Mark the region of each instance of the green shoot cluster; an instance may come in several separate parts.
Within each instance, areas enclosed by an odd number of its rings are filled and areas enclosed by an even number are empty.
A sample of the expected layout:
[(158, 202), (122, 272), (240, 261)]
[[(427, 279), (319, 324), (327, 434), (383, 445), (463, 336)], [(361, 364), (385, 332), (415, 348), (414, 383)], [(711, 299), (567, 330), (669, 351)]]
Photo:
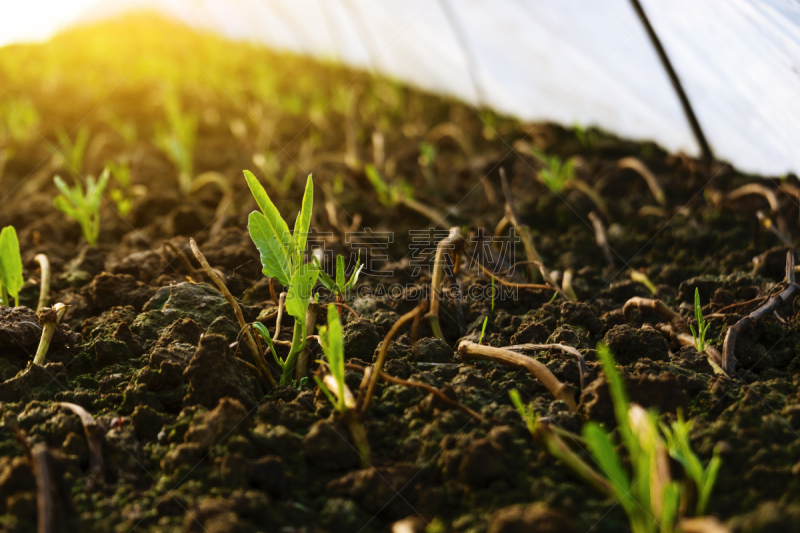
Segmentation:
[(97, 243), (100, 227), (100, 215), (99, 210), (103, 192), (108, 182), (110, 175), (106, 168), (97, 182), (92, 175), (86, 178), (86, 192), (78, 182), (71, 189), (58, 175), (54, 179), (54, 183), (61, 192), (54, 200), (54, 206), (68, 216), (78, 222), (88, 243), (93, 246)]
[(281, 384), (292, 385), (291, 373), (299, 355), (305, 347), (307, 331), (306, 322), (306, 314), (320, 270), (314, 264), (304, 264), (303, 259), (310, 227), (313, 204), (313, 180), (309, 174), (301, 207), (296, 219), (293, 233), (289, 232), (288, 226), (256, 177), (250, 171), (244, 171), (247, 182), (260, 210), (251, 212), (248, 219), (249, 233), (260, 254), (263, 275), (274, 278), (288, 289), (284, 308), (295, 319), (293, 337), (290, 351), (285, 359), (278, 358), (267, 328), (255, 326), (256, 330), (268, 345), (277, 363), (282, 370)]
[(698, 326), (697, 330), (695, 330), (694, 326), (690, 325), (695, 347), (698, 352), (703, 352), (709, 345), (711, 343), (706, 341), (706, 335), (709, 325), (705, 320), (703, 316), (700, 300), (699, 291), (696, 287), (694, 298), (694, 311)]
[[(692, 495), (696, 495), (693, 515), (704, 515), (721, 463), (716, 453), (705, 468), (691, 447), (689, 435), (692, 425), (679, 414), (677, 421), (669, 425), (659, 423), (657, 413), (645, 410), (629, 402), (621, 376), (616, 369), (614, 359), (607, 347), (601, 343), (597, 350), (612, 398), (621, 444), (628, 453), (631, 474), (625, 469), (623, 457), (608, 432), (595, 422), (585, 423), (583, 430), (583, 439), (594, 461), (599, 466), (602, 476), (581, 459), (579, 454), (569, 449), (548, 424), (543, 424), (533, 411), (532, 406), (525, 407), (516, 391), (511, 391), (510, 396), (531, 433), (545, 442), (548, 450), (588, 482), (617, 499), (626, 513), (633, 533), (676, 532), (682, 514), (688, 511)], [(688, 478), (680, 482), (670, 478), (669, 456), (684, 466)]]
[(323, 270), (316, 257), (314, 259), (316, 265), (319, 270), (320, 278), (320, 282), (339, 299), (343, 299), (346, 295), (355, 285), (358, 279), (360, 273), (363, 267), (360, 262), (360, 252), (354, 269), (349, 280), (346, 277), (344, 256), (337, 254), (337, 260), (335, 280), (329, 276)]
[(557, 193), (563, 192), (567, 185), (574, 177), (574, 164), (572, 158), (563, 163), (558, 156), (550, 156), (535, 148), (531, 148), (533, 155), (543, 163), (543, 168), (538, 171), (539, 176), (548, 188)]
[(338, 311), (335, 305), (329, 304), (328, 309), (327, 326), (320, 326), (319, 331), (320, 342), (326, 357), (330, 372), (334, 379), (338, 390), (334, 395), (318, 376), (314, 375), (315, 381), (338, 413), (343, 414), (353, 405), (348, 405), (345, 380), (345, 362), (343, 332)]

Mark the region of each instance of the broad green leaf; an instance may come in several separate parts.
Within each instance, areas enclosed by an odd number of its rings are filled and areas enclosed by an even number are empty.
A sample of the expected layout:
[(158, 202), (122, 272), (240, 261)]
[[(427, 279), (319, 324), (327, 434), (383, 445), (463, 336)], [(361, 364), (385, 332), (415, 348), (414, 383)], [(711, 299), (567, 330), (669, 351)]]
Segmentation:
[(615, 448), (608, 435), (597, 423), (589, 422), (584, 426), (583, 434), (591, 454), (609, 480), (612, 487), (626, 511), (630, 512), (634, 505), (630, 493), (630, 483), (621, 461), (615, 450)]
[(301, 264), (307, 241), (308, 235), (310, 228), (313, 205), (313, 182), (312, 175), (309, 173), (300, 211), (297, 216), (294, 228), (293, 237), (295, 249), (298, 254), (297, 265)]
[(245, 170), (244, 174), (249, 187), (267, 223), (271, 228), (273, 234), (277, 236), (279, 243), (283, 249), (285, 258), (291, 258), (293, 250), (292, 239), (288, 226), (256, 177), (249, 171)]
[(345, 273), (345, 269), (344, 258), (342, 255), (337, 255), (336, 276), (336, 283), (340, 290), (344, 290), (346, 281)]
[(286, 287), (290, 286), (291, 276), (286, 251), (274, 229), (265, 215), (254, 210), (248, 217), (248, 227), (251, 238), (259, 251), (264, 275), (275, 278)]
[(313, 289), (319, 275), (319, 271), (313, 264), (305, 264), (292, 276), (285, 303), (286, 312), (305, 324), (305, 314), (311, 298)]
[(22, 265), (16, 232), (13, 226), (6, 226), (0, 233), (0, 281), (8, 293), (14, 298), (18, 305), (18, 293), (24, 282), (22, 272)]

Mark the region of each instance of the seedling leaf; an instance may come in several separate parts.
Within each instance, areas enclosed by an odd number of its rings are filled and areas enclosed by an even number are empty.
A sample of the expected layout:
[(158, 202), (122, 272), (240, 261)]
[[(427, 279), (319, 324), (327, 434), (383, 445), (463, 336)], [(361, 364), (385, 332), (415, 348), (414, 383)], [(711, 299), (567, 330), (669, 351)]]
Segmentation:
[(16, 231), (13, 226), (6, 226), (0, 233), (0, 285), (7, 293), (13, 297), (15, 301), (15, 306), (19, 304), (18, 297), (20, 289), (24, 282), (22, 272), (22, 265)]
[(244, 173), (247, 183), (272, 233), (277, 237), (277, 241), (283, 250), (283, 254), (287, 259), (292, 257), (293, 247), (292, 238), (286, 223), (260, 183), (254, 175), (249, 171), (245, 169)]
[(336, 283), (339, 288), (343, 289), (346, 283), (344, 257), (341, 255), (337, 255), (336, 276)]
[(313, 180), (311, 174), (309, 174), (300, 211), (297, 216), (294, 228), (293, 238), (295, 249), (299, 255), (297, 264), (301, 264), (303, 254), (305, 250), (311, 222), (313, 203)]
[(248, 217), (248, 227), (251, 238), (259, 251), (264, 275), (275, 278), (285, 286), (289, 286), (291, 277), (286, 250), (275, 231), (274, 226), (264, 214), (254, 211)]
[(305, 324), (305, 315), (312, 295), (312, 291), (319, 275), (319, 271), (314, 265), (306, 264), (301, 267), (292, 277), (290, 282), (285, 304), (286, 311), (297, 320)]

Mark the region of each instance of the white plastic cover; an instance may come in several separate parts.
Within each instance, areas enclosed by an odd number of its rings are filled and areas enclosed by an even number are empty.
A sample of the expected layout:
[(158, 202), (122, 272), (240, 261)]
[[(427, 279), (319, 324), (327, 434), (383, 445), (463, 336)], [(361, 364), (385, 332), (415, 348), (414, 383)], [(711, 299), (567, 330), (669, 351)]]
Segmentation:
[[(624, 137), (653, 140), (670, 150), (698, 154), (698, 149), (674, 91), (640, 21), (627, 0), (30, 0), (0, 2), (0, 44), (46, 38), (67, 25), (144, 9), (154, 9), (194, 27), (210, 29), (231, 38), (256, 41), (269, 46), (339, 60), (351, 66), (385, 74), (429, 90), (450, 95), (528, 120), (547, 120), (565, 124), (596, 125)], [(770, 175), (800, 171), (800, 151), (794, 147), (800, 135), (800, 4), (797, 0), (641, 0), (678, 73), (716, 156), (746, 171)]]

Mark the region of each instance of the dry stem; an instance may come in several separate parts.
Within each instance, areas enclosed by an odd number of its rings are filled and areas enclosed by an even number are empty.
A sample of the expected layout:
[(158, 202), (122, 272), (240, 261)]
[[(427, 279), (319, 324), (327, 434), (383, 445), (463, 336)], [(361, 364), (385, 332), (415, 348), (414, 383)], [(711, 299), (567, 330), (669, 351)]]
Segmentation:
[[(451, 399), (438, 389), (424, 383), (408, 381), (388, 375), (384, 372), (380, 372), (380, 378), (385, 381), (404, 386), (422, 389), (432, 394), (445, 403), (461, 410), (479, 422), (483, 422), (483, 417), (476, 412), (457, 401)], [(365, 373), (367, 369), (358, 365), (347, 363), (346, 368), (360, 372)]]
[(666, 197), (664, 192), (655, 176), (643, 162), (637, 158), (633, 157), (624, 157), (617, 162), (620, 169), (629, 169), (638, 173), (645, 181), (658, 204), (662, 206), (666, 205)]
[(36, 255), (34, 259), (39, 263), (41, 271), (40, 293), (37, 308), (37, 313), (49, 305), (49, 297), (51, 278), (51, 271), (48, 257), (44, 254), (41, 253)]
[(519, 350), (536, 350), (557, 349), (575, 357), (577, 359), (579, 367), (581, 391), (583, 390), (588, 374), (586, 363), (584, 358), (582, 355), (576, 348), (561, 344), (539, 344), (525, 343), (527, 344), (514, 345), (506, 347), (505, 349), (514, 351)]
[(589, 217), (592, 223), (595, 232), (596, 242), (601, 249), (607, 262), (612, 269), (614, 268), (614, 261), (611, 249), (607, 241), (607, 237), (603, 223), (599, 216), (593, 211), (589, 213)]
[(444, 279), (444, 270), (447, 264), (445, 257), (446, 252), (455, 249), (457, 243), (461, 238), (459, 227), (451, 227), (448, 237), (439, 242), (434, 259), (433, 274), (430, 289), (430, 311), (427, 316), (430, 322), (432, 331), (437, 338), (444, 340), (439, 320), (439, 307)]
[(53, 514), (54, 508), (52, 489), (52, 474), (49, 463), (49, 459), (50, 453), (45, 443), (37, 443), (32, 450), (32, 457), (37, 489), (38, 533), (51, 533), (55, 531)]
[(52, 308), (43, 308), (40, 313), (40, 323), (42, 326), (42, 334), (35, 358), (34, 356), (33, 364), (42, 365), (44, 363), (52, 337), (55, 332), (60, 321), (66, 312), (67, 306), (62, 303), (58, 303)]
[(781, 291), (778, 295), (772, 297), (760, 307), (727, 329), (723, 347), (722, 356), (723, 367), (729, 374), (733, 375), (736, 363), (735, 352), (735, 344), (740, 332), (747, 328), (754, 326), (760, 319), (776, 310), (779, 306), (790, 298), (798, 288), (795, 282), (795, 265), (794, 250), (788, 250), (786, 258), (786, 279), (787, 287)]
[(211, 267), (205, 257), (200, 250), (193, 237), (190, 241), (190, 245), (195, 256), (211, 279), (215, 282), (220, 291), (231, 306), (239, 324), (245, 336), (245, 341), (249, 348), (257, 365), (261, 369), (261, 373), (270, 387), (275, 387), (276, 383), (267, 365), (262, 353), (258, 348), (256, 344), (251, 331), (243, 316), (240, 306), (225, 285)]
[(560, 382), (545, 365), (530, 357), (506, 349), (480, 345), (468, 340), (462, 340), (458, 347), (459, 355), (464, 362), (475, 360), (484, 360), (517, 367), (523, 367), (530, 371), (551, 393), (555, 398), (566, 403), (571, 412), (577, 412), (577, 407), (574, 397), (572, 385)]
[(397, 321), (393, 325), (385, 337), (380, 347), (379, 353), (374, 365), (374, 370), (370, 380), (369, 385), (363, 397), (363, 401), (359, 399), (361, 413), (364, 414), (368, 411), (378, 378), (382, 374), (382, 369), (388, 350), (390, 343), (400, 330), (405, 325), (423, 312), (425, 308), (425, 303), (421, 302), (415, 309), (405, 314)]
[(60, 402), (56, 405), (70, 410), (79, 417), (83, 425), (90, 453), (90, 470), (100, 479), (103, 475), (102, 441), (105, 434), (105, 429), (97, 423), (91, 414), (79, 405), (66, 402)]

